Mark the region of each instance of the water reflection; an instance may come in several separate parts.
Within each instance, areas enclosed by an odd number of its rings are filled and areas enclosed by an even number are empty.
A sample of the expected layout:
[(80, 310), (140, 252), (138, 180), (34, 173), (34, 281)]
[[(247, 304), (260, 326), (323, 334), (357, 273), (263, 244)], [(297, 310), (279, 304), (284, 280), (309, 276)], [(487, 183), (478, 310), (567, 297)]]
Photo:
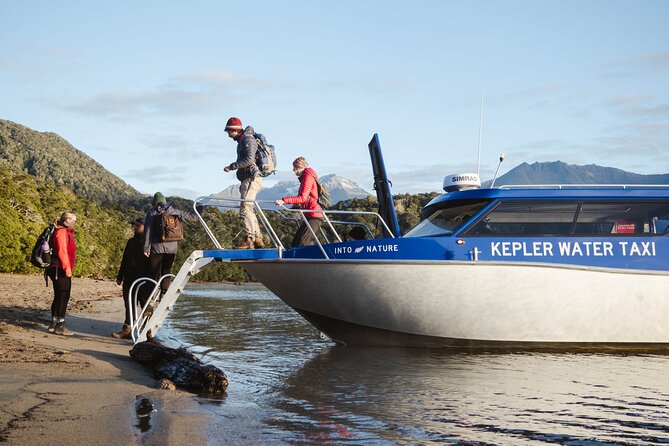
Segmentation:
[(538, 353), (484, 354), (450, 354), (446, 352), (411, 349), (365, 349), (333, 348), (317, 356), (285, 381), (278, 407), (288, 413), (283, 429), (294, 432), (301, 430), (305, 439), (315, 434), (337, 442), (353, 438), (366, 443), (375, 441), (402, 444), (421, 442), (455, 442), (474, 441), (495, 444), (521, 444), (525, 442), (576, 444), (581, 441), (621, 444), (640, 444), (646, 442), (669, 442), (669, 399), (665, 374), (668, 358), (664, 356), (622, 356), (586, 354), (542, 354)]
[(249, 439), (250, 444), (445, 444), (619, 444), (644, 444), (669, 443), (669, 381), (666, 377), (669, 357), (658, 355), (632, 355), (548, 353), (450, 353), (443, 350), (341, 348), (320, 340), (316, 331), (265, 289), (216, 288), (186, 297), (169, 321), (175, 336), (225, 371), (230, 381), (227, 398), (209, 408), (221, 417), (210, 429), (230, 439)]
[(137, 395), (135, 403), (135, 408), (137, 419), (137, 423), (135, 426), (139, 429), (141, 433), (145, 433), (151, 430), (151, 415), (155, 410), (152, 401), (148, 398)]

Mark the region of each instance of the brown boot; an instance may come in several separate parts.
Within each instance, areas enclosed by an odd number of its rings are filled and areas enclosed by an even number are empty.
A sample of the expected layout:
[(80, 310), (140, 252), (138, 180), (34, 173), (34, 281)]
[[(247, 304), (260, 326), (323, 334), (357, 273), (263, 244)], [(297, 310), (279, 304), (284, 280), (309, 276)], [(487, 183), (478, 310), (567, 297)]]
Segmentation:
[(111, 336), (118, 339), (131, 339), (131, 327), (128, 325), (124, 324), (122, 329), (120, 332), (114, 333)]
[(254, 240), (254, 248), (257, 249), (261, 249), (265, 247), (262, 237), (256, 237)]
[(234, 249), (254, 249), (254, 241), (253, 237), (246, 237), (244, 241), (241, 245), (234, 247)]

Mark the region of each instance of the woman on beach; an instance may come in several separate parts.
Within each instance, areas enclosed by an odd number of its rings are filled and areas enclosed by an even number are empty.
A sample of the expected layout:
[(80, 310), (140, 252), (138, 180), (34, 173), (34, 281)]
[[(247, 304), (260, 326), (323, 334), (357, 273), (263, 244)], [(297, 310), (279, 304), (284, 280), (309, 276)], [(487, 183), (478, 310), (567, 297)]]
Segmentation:
[[(299, 191), (297, 196), (289, 196), (276, 200), (276, 204), (280, 206), (284, 204), (298, 204), (302, 209), (313, 210), (323, 210), (318, 203), (319, 193), (316, 181), (318, 177), (315, 171), (308, 166), (307, 160), (303, 157), (298, 157), (293, 162), (293, 172), (297, 176), (300, 183)], [(291, 243), (291, 247), (308, 245), (314, 237), (304, 221), (302, 221)], [(323, 222), (324, 215), (319, 212), (305, 212), (305, 216), (310, 227), (316, 235)]]
[(54, 254), (53, 264), (47, 269), (47, 273), (53, 283), (54, 299), (51, 308), (52, 319), (48, 328), (48, 332), (68, 336), (74, 334), (65, 327), (65, 316), (71, 292), (71, 281), (72, 273), (76, 260), (76, 245), (74, 235), (74, 228), (76, 221), (76, 216), (73, 212), (64, 211), (56, 223), (56, 228), (52, 240), (52, 250)]

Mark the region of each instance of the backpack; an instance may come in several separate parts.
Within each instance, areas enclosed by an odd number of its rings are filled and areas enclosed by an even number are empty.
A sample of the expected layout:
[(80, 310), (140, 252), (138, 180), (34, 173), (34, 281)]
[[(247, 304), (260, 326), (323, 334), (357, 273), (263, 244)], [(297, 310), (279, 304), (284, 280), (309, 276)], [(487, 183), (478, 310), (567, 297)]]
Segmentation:
[(318, 189), (318, 198), (317, 202), (319, 206), (323, 209), (329, 209), (331, 202), (331, 197), (329, 191), (326, 186), (317, 179), (316, 178), (316, 182)]
[(53, 262), (52, 238), (57, 228), (55, 225), (51, 224), (44, 229), (37, 239), (32, 250), (30, 261), (36, 267), (44, 269), (49, 267)]
[(259, 170), (259, 176), (266, 177), (276, 172), (276, 164), (275, 147), (267, 142), (266, 138), (262, 134), (256, 133), (254, 135), (257, 141), (256, 164)]
[(164, 242), (178, 241), (183, 240), (183, 224), (179, 216), (174, 214), (170, 214), (163, 210), (159, 212), (156, 216), (159, 223), (159, 233), (161, 237), (161, 241)]

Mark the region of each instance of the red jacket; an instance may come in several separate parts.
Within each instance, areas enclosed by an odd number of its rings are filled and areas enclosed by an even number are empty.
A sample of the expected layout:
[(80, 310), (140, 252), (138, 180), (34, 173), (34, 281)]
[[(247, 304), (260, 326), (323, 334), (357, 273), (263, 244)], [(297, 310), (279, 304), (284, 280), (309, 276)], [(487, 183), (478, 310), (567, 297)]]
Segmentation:
[(72, 271), (76, 262), (76, 245), (74, 235), (74, 229), (65, 227), (60, 225), (58, 225), (53, 237), (53, 251), (56, 257), (52, 265), (59, 268), (63, 269), (68, 277), (72, 277)]
[[(318, 204), (318, 187), (316, 181), (318, 177), (315, 171), (311, 168), (307, 167), (299, 178), (300, 186), (298, 196), (291, 196), (283, 197), (282, 200), (287, 204), (299, 204), (302, 209), (315, 210), (323, 210)], [(324, 218), (323, 214), (319, 212), (309, 212), (304, 214), (308, 218)]]

